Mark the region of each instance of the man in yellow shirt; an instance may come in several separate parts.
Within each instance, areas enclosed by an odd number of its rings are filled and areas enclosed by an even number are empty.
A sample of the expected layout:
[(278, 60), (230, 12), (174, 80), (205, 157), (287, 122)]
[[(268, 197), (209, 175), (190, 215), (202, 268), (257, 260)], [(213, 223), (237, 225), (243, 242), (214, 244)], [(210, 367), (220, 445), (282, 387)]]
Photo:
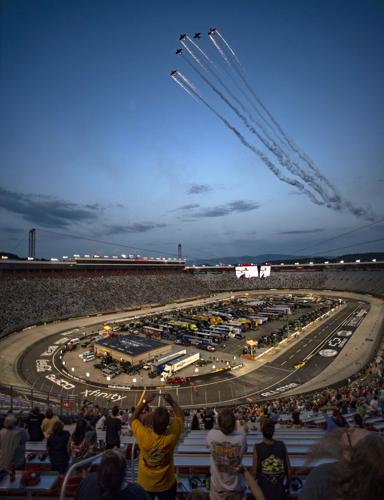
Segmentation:
[(174, 400), (170, 394), (160, 394), (173, 410), (175, 417), (171, 423), (168, 410), (164, 406), (160, 406), (155, 409), (153, 417), (153, 428), (144, 427), (139, 418), (145, 406), (151, 403), (156, 396), (153, 394), (149, 394), (144, 401), (137, 406), (131, 418), (131, 427), (140, 450), (138, 473), (138, 482), (151, 497), (154, 500), (156, 496), (159, 500), (174, 500), (176, 497), (176, 489), (177, 485), (173, 460), (174, 451), (180, 436), (184, 429), (184, 416), (182, 410)]

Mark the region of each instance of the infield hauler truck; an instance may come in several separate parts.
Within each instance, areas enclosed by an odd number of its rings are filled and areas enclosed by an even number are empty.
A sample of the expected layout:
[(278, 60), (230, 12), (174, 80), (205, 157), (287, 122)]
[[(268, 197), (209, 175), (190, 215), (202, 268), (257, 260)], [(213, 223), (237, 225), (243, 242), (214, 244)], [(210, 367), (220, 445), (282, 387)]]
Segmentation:
[(166, 380), (182, 369), (188, 366), (197, 361), (199, 361), (200, 357), (200, 352), (195, 353), (186, 355), (173, 361), (172, 361), (165, 365), (163, 372), (161, 373), (161, 377)]
[(152, 378), (155, 377), (161, 373), (164, 369), (167, 364), (180, 358), (181, 358), (186, 355), (186, 349), (182, 349), (182, 350), (165, 355), (159, 358), (154, 362), (150, 365), (149, 371), (148, 375)]

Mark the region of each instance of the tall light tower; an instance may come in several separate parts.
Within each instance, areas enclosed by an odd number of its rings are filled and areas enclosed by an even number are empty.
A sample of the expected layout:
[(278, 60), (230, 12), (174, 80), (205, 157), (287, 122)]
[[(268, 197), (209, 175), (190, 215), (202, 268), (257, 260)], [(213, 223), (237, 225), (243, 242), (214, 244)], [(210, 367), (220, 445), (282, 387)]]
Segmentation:
[(178, 258), (181, 259), (182, 257), (182, 246), (180, 242), (178, 245)]
[(28, 256), (32, 258), (35, 258), (36, 252), (36, 230), (37, 229), (33, 228), (29, 231), (29, 243)]

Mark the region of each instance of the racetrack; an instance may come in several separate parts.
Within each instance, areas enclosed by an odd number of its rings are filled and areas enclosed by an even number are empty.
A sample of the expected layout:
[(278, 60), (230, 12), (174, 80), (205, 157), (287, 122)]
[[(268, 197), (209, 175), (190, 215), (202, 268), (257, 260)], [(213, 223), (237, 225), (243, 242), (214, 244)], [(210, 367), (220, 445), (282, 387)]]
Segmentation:
[[(246, 367), (230, 373), (219, 373), (211, 375), (209, 379), (196, 377), (197, 392), (190, 387), (169, 388), (182, 406), (187, 407), (223, 405), (274, 397), (292, 390), (299, 392), (302, 387), (310, 391), (312, 381), (321, 376), (326, 379), (327, 372), (331, 375), (335, 366), (346, 355), (350, 362), (343, 368), (337, 368), (339, 381), (351, 375), (345, 370), (353, 368), (356, 372), (359, 366), (351, 362), (351, 355), (355, 361), (361, 363), (368, 359), (373, 347), (373, 342), (380, 333), (383, 319), (383, 301), (369, 296), (348, 293), (322, 292), (314, 291), (317, 295), (343, 296), (347, 301), (347, 305), (311, 331), (271, 350), (258, 360)], [(36, 372), (36, 360), (43, 358), (41, 354), (58, 339), (63, 338), (62, 333), (75, 328), (83, 328), (98, 323), (135, 314), (125, 312), (96, 318), (83, 318), (42, 326), (11, 335), (1, 342), (0, 359), (3, 369), (3, 383), (26, 386), (42, 392), (60, 394), (64, 397), (75, 394), (104, 406), (116, 403), (128, 406), (135, 404), (142, 390), (126, 391), (112, 387), (95, 383), (91, 380), (74, 379), (72, 374), (65, 373), (55, 357), (55, 353), (44, 358), (52, 361), (52, 370)], [(369, 313), (361, 318), (359, 324), (352, 320), (361, 308), (369, 309)], [(298, 371), (292, 367), (301, 360), (306, 360), (305, 366)], [(289, 291), (268, 291), (257, 294), (285, 294)], [(139, 312), (144, 314), (158, 308), (148, 308)], [(216, 300), (230, 294), (221, 294), (210, 300)], [(317, 352), (327, 350), (329, 356), (321, 355)], [(177, 308), (181, 305), (169, 305), (164, 309)], [(346, 341), (340, 348), (341, 339)], [(197, 305), (197, 301), (193, 301), (190, 305)], [(370, 324), (369, 333), (365, 326)], [(340, 337), (340, 331), (345, 332)], [(310, 293), (307, 289), (303, 293)]]

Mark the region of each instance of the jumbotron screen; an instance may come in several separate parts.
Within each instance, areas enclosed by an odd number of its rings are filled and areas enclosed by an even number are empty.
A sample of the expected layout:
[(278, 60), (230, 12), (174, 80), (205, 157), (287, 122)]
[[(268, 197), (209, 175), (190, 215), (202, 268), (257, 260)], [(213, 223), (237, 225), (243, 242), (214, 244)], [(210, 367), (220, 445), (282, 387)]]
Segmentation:
[(266, 265), (264, 266), (260, 266), (260, 274), (256, 265), (240, 265), (235, 267), (236, 278), (258, 278), (256, 277), (265, 278), (271, 275), (271, 266)]

